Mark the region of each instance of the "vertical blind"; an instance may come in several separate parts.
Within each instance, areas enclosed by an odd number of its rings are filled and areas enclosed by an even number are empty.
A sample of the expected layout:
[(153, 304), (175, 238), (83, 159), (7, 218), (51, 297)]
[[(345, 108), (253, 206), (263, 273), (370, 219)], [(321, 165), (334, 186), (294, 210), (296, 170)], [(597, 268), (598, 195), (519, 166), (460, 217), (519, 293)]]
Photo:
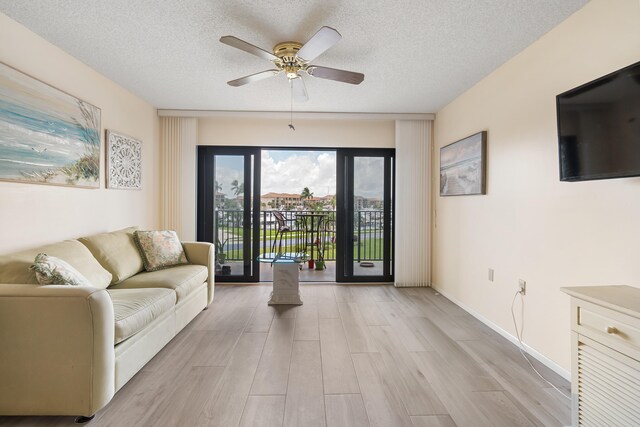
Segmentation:
[[(195, 206), (185, 206), (183, 186), (190, 178), (190, 173), (195, 181), (195, 168), (189, 165), (189, 161), (195, 164), (195, 146), (197, 121), (193, 118), (169, 117), (160, 117), (161, 163), (161, 223), (163, 228), (175, 230), (181, 238), (193, 239), (196, 230), (185, 229), (184, 215), (185, 211), (189, 214), (195, 213)], [(186, 224), (191, 224), (196, 221), (187, 221)], [(189, 203), (195, 203), (195, 200), (188, 200)]]
[(413, 121), (397, 120), (396, 125), (396, 175), (395, 232), (394, 267), (395, 287), (430, 286), (431, 214), (431, 162), (432, 140), (432, 121)]

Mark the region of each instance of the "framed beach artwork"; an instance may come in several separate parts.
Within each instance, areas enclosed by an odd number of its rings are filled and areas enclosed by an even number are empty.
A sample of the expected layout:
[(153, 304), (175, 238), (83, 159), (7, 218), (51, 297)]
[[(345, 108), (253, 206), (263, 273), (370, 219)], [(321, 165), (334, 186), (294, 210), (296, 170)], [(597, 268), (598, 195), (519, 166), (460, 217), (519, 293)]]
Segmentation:
[(486, 194), (486, 155), (487, 131), (480, 132), (445, 146), (440, 149), (440, 196), (471, 195)]
[(100, 188), (100, 155), (101, 113), (100, 109), (8, 66), (0, 62), (0, 180), (20, 182), (95, 188)]

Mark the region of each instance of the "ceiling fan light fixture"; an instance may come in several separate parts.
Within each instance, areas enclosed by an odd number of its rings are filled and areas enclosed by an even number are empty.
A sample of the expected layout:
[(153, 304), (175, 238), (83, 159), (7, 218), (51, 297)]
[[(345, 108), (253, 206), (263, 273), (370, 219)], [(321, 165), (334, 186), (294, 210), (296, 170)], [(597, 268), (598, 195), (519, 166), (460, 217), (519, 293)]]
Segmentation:
[(291, 80), (299, 77), (298, 73), (301, 68), (297, 65), (285, 65), (283, 68), (285, 72), (288, 79)]
[(274, 46), (273, 50), (274, 54), (280, 59), (274, 62), (275, 65), (285, 72), (288, 79), (291, 80), (299, 77), (299, 71), (306, 68), (305, 64), (296, 56), (298, 51), (302, 46), (302, 44), (295, 42), (283, 42)]

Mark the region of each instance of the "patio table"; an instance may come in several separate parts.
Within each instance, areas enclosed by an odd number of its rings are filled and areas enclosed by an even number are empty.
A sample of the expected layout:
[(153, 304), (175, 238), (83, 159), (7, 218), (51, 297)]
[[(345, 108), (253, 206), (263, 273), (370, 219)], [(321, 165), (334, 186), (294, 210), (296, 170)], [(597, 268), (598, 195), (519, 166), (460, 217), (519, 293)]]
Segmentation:
[[(324, 219), (328, 215), (325, 213), (304, 213), (296, 215), (296, 218), (301, 220), (302, 225), (304, 229), (304, 239), (303, 246), (306, 253), (306, 248), (310, 246), (309, 268), (312, 268), (315, 261), (314, 254), (314, 248), (316, 248), (316, 242), (320, 235), (320, 228)], [(318, 260), (323, 260), (324, 258), (319, 246), (317, 248)]]

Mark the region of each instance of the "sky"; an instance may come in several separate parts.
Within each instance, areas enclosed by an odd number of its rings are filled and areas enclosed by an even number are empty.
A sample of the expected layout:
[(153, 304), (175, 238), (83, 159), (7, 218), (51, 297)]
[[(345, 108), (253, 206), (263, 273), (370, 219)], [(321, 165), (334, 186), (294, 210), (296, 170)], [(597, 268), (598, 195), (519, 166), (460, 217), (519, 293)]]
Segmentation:
[(262, 150), (262, 173), (262, 194), (271, 192), (300, 194), (304, 187), (309, 187), (314, 196), (319, 197), (336, 194), (336, 153), (332, 151), (303, 151), (281, 150)]
[(375, 198), (383, 200), (384, 184), (384, 176), (382, 171), (384, 170), (384, 159), (379, 157), (356, 157), (354, 160), (354, 195), (369, 198)]
[[(262, 150), (261, 165), (261, 195), (271, 192), (300, 194), (304, 187), (308, 187), (315, 197), (319, 197), (336, 194), (336, 151), (276, 150)], [(381, 171), (383, 167), (383, 162), (381, 158), (357, 157), (355, 161), (355, 194), (365, 197), (382, 199), (383, 187), (383, 180)], [(234, 192), (231, 188), (231, 182), (236, 179), (242, 184), (243, 178), (243, 163), (242, 156), (216, 156), (216, 178), (222, 187), (222, 192), (233, 198)]]

